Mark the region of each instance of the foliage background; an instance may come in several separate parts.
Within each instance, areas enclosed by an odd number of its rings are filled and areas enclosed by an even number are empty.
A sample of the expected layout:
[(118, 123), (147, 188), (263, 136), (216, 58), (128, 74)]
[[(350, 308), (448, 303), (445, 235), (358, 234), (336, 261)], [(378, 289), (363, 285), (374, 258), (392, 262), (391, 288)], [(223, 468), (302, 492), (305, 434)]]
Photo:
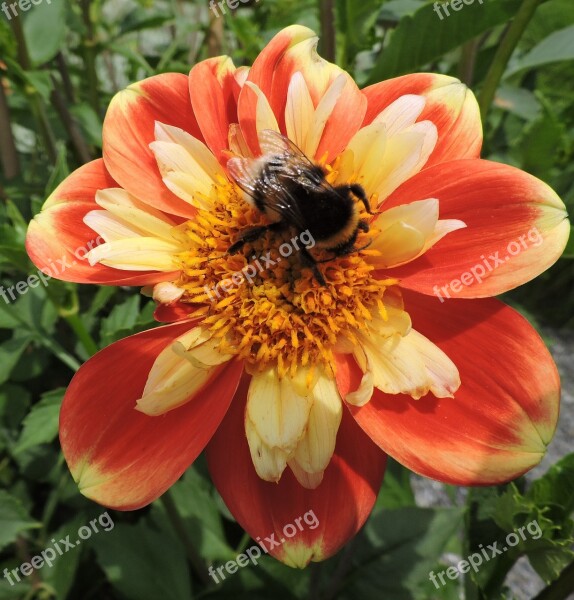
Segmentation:
[[(216, 20), (204, 1), (150, 0), (46, 0), (10, 22), (0, 12), (0, 269), (5, 289), (35, 272), (23, 248), (27, 223), (58, 183), (76, 167), (100, 155), (102, 119), (112, 94), (132, 82), (164, 71), (188, 72), (192, 64), (211, 55), (230, 54), (237, 64), (250, 64), (273, 34), (290, 23), (302, 23), (322, 33), (322, 50), (364, 84), (423, 69), (458, 76), (477, 92), (485, 118), (484, 157), (514, 165), (541, 177), (558, 191), (573, 212), (574, 199), (574, 2), (567, 0), (477, 0), (440, 21), (427, 0), (266, 0), (245, 2), (234, 12)], [(372, 517), (357, 539), (337, 556), (322, 565), (296, 572), (266, 557), (258, 567), (245, 568), (218, 586), (208, 584), (204, 564), (220, 565), (253, 543), (237, 526), (210, 483), (201, 458), (164, 500), (134, 513), (112, 513), (115, 529), (99, 534), (15, 586), (0, 578), (0, 600), (21, 598), (171, 600), (194, 598), (353, 598), (428, 599), (531, 598), (546, 584), (550, 585), (538, 598), (566, 598), (574, 588), (571, 514), (574, 507), (574, 455), (568, 455), (538, 477), (499, 487), (469, 490), (433, 485), (433, 500), (426, 502), (428, 486), (392, 462)], [(13, 568), (104, 511), (80, 495), (67, 470), (57, 443), (57, 418), (63, 392), (74, 371), (95, 350), (125, 336), (152, 326), (152, 305), (134, 289), (76, 286), (54, 281), (47, 287), (36, 287), (9, 304), (0, 298), (0, 570)], [(506, 297), (544, 331), (551, 346), (560, 338), (570, 365), (574, 338), (574, 277), (572, 240), (564, 258), (540, 278)], [(473, 575), (436, 590), (427, 576), (476, 550), (480, 543), (490, 544), (535, 517), (544, 529), (541, 540), (528, 540)], [(508, 62), (501, 54), (512, 28), (530, 9), (536, 10), (510, 50)], [(526, 583), (510, 589), (518, 558), (527, 556)], [(572, 405), (566, 402), (561, 421), (572, 435)], [(201, 564), (187, 558), (185, 539), (195, 543)], [(569, 449), (568, 439), (550, 454), (554, 462)], [(497, 92), (491, 106), (488, 92)]]

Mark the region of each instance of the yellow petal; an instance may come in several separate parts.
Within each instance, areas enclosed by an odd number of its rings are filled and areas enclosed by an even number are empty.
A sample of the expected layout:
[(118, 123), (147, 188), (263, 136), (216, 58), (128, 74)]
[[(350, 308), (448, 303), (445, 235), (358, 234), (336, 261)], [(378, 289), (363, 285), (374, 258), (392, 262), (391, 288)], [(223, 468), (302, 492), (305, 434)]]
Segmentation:
[(374, 386), (388, 394), (408, 394), (416, 400), (431, 391), (437, 398), (451, 397), (461, 384), (457, 368), (444, 352), (417, 331), (411, 329), (405, 337), (399, 334), (389, 335), (388, 324), (381, 320), (376, 320), (371, 323), (369, 334), (359, 333), (360, 350), (356, 350), (354, 354), (359, 365), (364, 372), (371, 371)]
[(250, 420), (265, 444), (271, 448), (276, 447), (280, 448), (288, 454), (294, 451), (305, 430), (313, 400), (310, 389), (306, 388), (303, 382), (305, 370), (299, 369), (296, 382), (289, 377), (279, 378), (276, 367), (272, 367), (253, 376), (249, 389), (246, 411), (246, 417)]
[(299, 71), (293, 75), (289, 85), (285, 115), (287, 136), (308, 156), (310, 156), (307, 146), (307, 138), (311, 128), (314, 116), (315, 110), (312, 99), (303, 75)]
[(147, 271), (175, 271), (180, 267), (174, 257), (182, 251), (182, 247), (176, 243), (149, 237), (139, 237), (108, 242), (93, 249), (86, 255), (91, 265), (99, 263), (122, 270)]
[(175, 342), (160, 353), (151, 370), (141, 398), (136, 402), (136, 410), (150, 416), (157, 416), (179, 407), (187, 402), (208, 383), (216, 375), (218, 368), (224, 363), (231, 359), (231, 355), (224, 355), (216, 350), (219, 341), (211, 339), (210, 333), (198, 327), (178, 338)]
[[(342, 402), (334, 378), (322, 372), (313, 390), (313, 402), (304, 436), (299, 443), (292, 461), (305, 472), (313, 475), (322, 474), (329, 464), (335, 448), (337, 434), (342, 416)], [(293, 469), (294, 473), (297, 477), (297, 472)], [(301, 481), (302, 485), (306, 483)], [(290, 465), (293, 470), (290, 460)]]
[(388, 136), (391, 137), (401, 132), (414, 124), (423, 111), (426, 104), (426, 97), (409, 94), (400, 97), (383, 110), (374, 120), (373, 123), (380, 123), (384, 124)]

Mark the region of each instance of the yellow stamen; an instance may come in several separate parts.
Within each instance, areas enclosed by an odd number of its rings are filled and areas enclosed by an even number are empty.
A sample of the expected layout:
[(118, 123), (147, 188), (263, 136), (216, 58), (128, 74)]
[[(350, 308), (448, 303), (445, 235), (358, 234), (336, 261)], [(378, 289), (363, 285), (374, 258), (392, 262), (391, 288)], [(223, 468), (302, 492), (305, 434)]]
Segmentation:
[[(299, 366), (329, 366), (333, 364), (333, 348), (341, 337), (357, 343), (353, 330), (366, 330), (374, 315), (387, 319), (384, 297), (386, 290), (396, 285), (396, 279), (378, 280), (373, 276), (373, 268), (363, 259), (370, 251), (365, 250), (343, 257), (334, 258), (332, 253), (315, 248), (311, 251), (318, 260), (329, 260), (319, 267), (327, 283), (324, 287), (315, 280), (312, 270), (304, 266), (297, 250), (288, 259), (279, 253), (280, 244), (289, 243), (295, 232), (288, 230), (285, 234), (267, 233), (232, 256), (226, 253), (244, 229), (266, 224), (265, 217), (257, 210), (246, 203), (241, 192), (231, 182), (219, 181), (206, 201), (211, 210), (198, 209), (198, 216), (177, 228), (186, 249), (176, 259), (183, 269), (180, 279), (174, 283), (185, 292), (179, 301), (198, 306), (193, 317), (204, 317), (203, 326), (210, 330), (219, 342), (219, 351), (234, 354), (246, 361), (248, 372), (255, 373), (276, 364), (280, 378), (294, 376)], [(360, 232), (357, 247), (366, 246), (371, 235)], [(310, 368), (307, 385), (311, 385), (314, 371)], [(272, 268), (264, 268), (265, 264), (272, 264)]]

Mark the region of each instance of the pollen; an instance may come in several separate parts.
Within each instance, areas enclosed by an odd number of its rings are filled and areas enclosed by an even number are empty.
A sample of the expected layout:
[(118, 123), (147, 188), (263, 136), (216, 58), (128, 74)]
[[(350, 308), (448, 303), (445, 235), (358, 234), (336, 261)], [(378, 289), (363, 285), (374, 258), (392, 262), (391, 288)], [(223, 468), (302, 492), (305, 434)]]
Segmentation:
[[(209, 203), (210, 209), (199, 209), (197, 217), (179, 226), (178, 235), (186, 250), (177, 256), (182, 272), (176, 286), (184, 291), (179, 301), (197, 306), (192, 318), (199, 318), (219, 341), (219, 351), (244, 359), (248, 372), (255, 373), (276, 364), (280, 377), (294, 376), (299, 366), (334, 366), (334, 348), (339, 339), (354, 340), (356, 331), (366, 329), (368, 322), (378, 315), (386, 319), (385, 292), (399, 282), (393, 279), (379, 280), (374, 277), (374, 267), (364, 261), (369, 249), (333, 259), (333, 253), (313, 247), (314, 241), (300, 232), (288, 229), (280, 233), (268, 231), (256, 241), (248, 243), (236, 254), (230, 256), (228, 249), (246, 229), (267, 225), (266, 217), (244, 199), (243, 192), (230, 182), (222, 181), (214, 187)], [(327, 285), (317, 283), (312, 270), (302, 261), (300, 249), (306, 246), (318, 262)], [(368, 246), (370, 234), (361, 232), (357, 241), (357, 248)]]

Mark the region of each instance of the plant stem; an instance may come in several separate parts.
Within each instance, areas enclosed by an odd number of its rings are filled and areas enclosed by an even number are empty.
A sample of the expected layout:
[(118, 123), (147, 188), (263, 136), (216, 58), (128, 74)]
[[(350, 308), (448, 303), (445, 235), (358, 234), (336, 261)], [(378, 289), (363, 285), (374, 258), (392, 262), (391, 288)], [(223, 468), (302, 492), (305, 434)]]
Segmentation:
[(161, 496), (161, 500), (170, 521), (176, 533), (185, 547), (186, 553), (189, 560), (201, 581), (206, 585), (211, 586), (212, 582), (202, 559), (195, 547), (192, 541), (186, 533), (186, 527), (174, 501), (170, 489)]
[(19, 159), (12, 130), (10, 124), (10, 117), (9, 108), (3, 84), (0, 76), (0, 161), (6, 180), (12, 179), (18, 175), (20, 171), (20, 166)]
[(572, 562), (563, 570), (559, 577), (535, 597), (534, 600), (565, 600), (570, 597), (570, 595), (574, 589), (574, 562)]
[(485, 120), (509, 60), (523, 33), (534, 14), (538, 6), (543, 0), (524, 0), (512, 22), (502, 39), (489, 70), (484, 81), (479, 97), (479, 104), (483, 122)]
[[(45, 148), (49, 158), (50, 162), (55, 163), (58, 155), (55, 139), (43, 102), (37, 91), (27, 81), (23, 81), (24, 92), (31, 106), (34, 115), (38, 123), (38, 127), (44, 141)], [(31, 69), (31, 64), (24, 34), (20, 17), (11, 20), (12, 29), (17, 43), (18, 61), (23, 70), (27, 71)]]
[(73, 313), (75, 314), (63, 315), (65, 319), (76, 335), (77, 338), (89, 355), (92, 356), (99, 351), (98, 346), (90, 334), (78, 313)]
[(327, 60), (331, 62), (335, 62), (336, 54), (336, 38), (335, 19), (334, 0), (320, 0), (320, 11), (322, 56)]
[(66, 101), (59, 90), (59, 84), (53, 76), (51, 78), (53, 86), (52, 97), (52, 103), (59, 115), (62, 122), (75, 149), (77, 157), (83, 165), (91, 161), (91, 156), (89, 148), (77, 123), (67, 107)]
[(92, 4), (91, 0), (81, 0), (81, 6), (83, 21), (87, 31), (86, 36), (83, 42), (84, 48), (84, 61), (86, 69), (88, 88), (88, 98), (91, 105), (98, 116), (99, 114), (98, 78), (96, 67), (96, 42), (94, 26), (91, 18), (90, 9)]

